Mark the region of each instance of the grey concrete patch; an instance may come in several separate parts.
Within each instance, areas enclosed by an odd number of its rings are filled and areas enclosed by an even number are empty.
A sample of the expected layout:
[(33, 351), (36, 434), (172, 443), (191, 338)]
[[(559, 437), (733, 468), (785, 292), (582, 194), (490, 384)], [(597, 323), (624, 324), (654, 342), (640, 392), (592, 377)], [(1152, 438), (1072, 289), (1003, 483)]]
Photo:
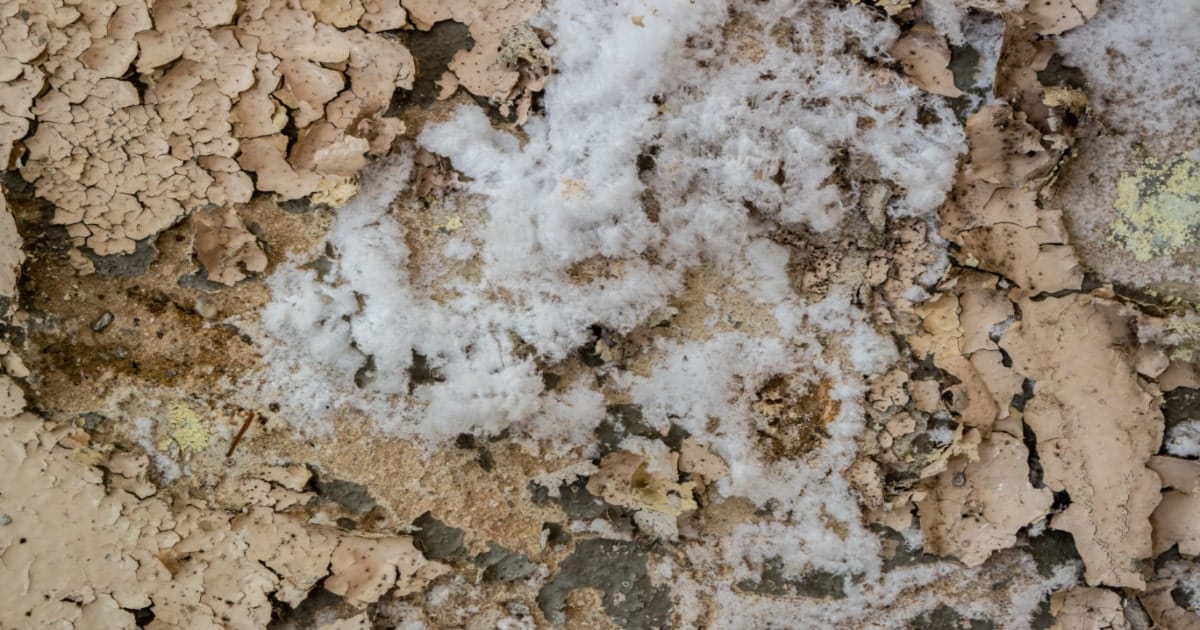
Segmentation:
[(306, 630), (319, 628), (343, 618), (353, 616), (357, 610), (345, 602), (343, 598), (318, 586), (312, 590), (304, 600), (293, 609), (282, 603), (276, 602), (273, 607), (272, 619), (267, 626), (268, 630)]
[(603, 518), (609, 521), (616, 530), (632, 532), (635, 528), (632, 518), (632, 511), (622, 507), (611, 505), (587, 491), (585, 479), (579, 479), (569, 484), (560, 484), (558, 497), (551, 497), (547, 488), (532, 482), (528, 485), (534, 504), (543, 505), (549, 502), (557, 503), (571, 521)]
[(466, 550), (464, 546), (464, 531), (446, 524), (426, 512), (413, 521), (413, 525), (419, 529), (412, 533), (414, 544), (423, 554), (427, 559), (445, 562), (457, 560), (466, 556)]
[(157, 258), (159, 253), (153, 242), (157, 236), (153, 236), (136, 242), (133, 254), (121, 255), (99, 256), (86, 247), (81, 249), (83, 253), (93, 264), (97, 273), (103, 275), (129, 277), (143, 275)]
[(967, 618), (948, 606), (942, 605), (933, 610), (925, 612), (911, 620), (906, 626), (911, 630), (994, 630), (996, 627), (994, 623), (988, 620)]
[(476, 556), (472, 561), (477, 565), (484, 568), (482, 578), (484, 582), (505, 582), (523, 579), (532, 575), (537, 568), (537, 564), (533, 562), (525, 555), (505, 548), (494, 543), (489, 543), (489, 551)]
[(576, 588), (591, 587), (601, 592), (604, 609), (613, 621), (624, 628), (633, 629), (666, 628), (669, 624), (671, 605), (669, 587), (652, 585), (646, 569), (646, 553), (633, 542), (601, 539), (590, 539), (578, 542), (574, 552), (561, 563), (556, 574), (540, 591), (537, 598), (539, 607), (552, 623), (561, 624), (566, 620), (563, 611), (568, 594)]
[(1196, 389), (1184, 387), (1180, 387), (1164, 393), (1163, 408), (1166, 432), (1169, 433), (1171, 428), (1183, 422), (1192, 421), (1200, 421), (1200, 389)]
[(818, 598), (841, 599), (845, 597), (844, 584), (846, 576), (820, 570), (813, 571), (799, 578), (789, 578), (784, 575), (781, 559), (773, 558), (764, 562), (760, 580), (744, 580), (737, 583), (736, 588), (743, 591), (772, 596), (797, 596), (809, 598)]
[(353, 482), (335, 479), (324, 480), (317, 476), (316, 486), (318, 493), (322, 498), (335, 502), (353, 513), (360, 515), (366, 514), (376, 505), (376, 501), (370, 494), (365, 486)]
[(417, 64), (417, 74), (411, 91), (397, 90), (387, 114), (392, 115), (405, 105), (412, 104), (424, 107), (430, 105), (435, 101), (437, 94), (436, 82), (448, 68), (449, 63), (459, 50), (469, 50), (475, 45), (467, 26), (462, 23), (450, 20), (444, 20), (433, 25), (429, 31), (412, 31), (406, 33), (405, 44), (412, 54)]

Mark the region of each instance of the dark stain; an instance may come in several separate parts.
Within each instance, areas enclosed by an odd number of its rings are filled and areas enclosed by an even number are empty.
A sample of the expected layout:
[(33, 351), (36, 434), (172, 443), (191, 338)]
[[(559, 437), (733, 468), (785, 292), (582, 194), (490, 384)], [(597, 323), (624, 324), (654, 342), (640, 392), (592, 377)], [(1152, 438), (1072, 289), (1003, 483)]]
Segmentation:
[(450, 62), (458, 51), (472, 49), (475, 43), (466, 24), (450, 20), (445, 20), (434, 24), (429, 31), (416, 30), (407, 32), (404, 38), (404, 44), (413, 55), (417, 68), (412, 90), (397, 89), (385, 115), (391, 116), (395, 115), (408, 105), (427, 107), (435, 102), (437, 94), (436, 82), (448, 68)]
[(427, 559), (443, 562), (452, 562), (465, 557), (467, 553), (464, 543), (464, 530), (450, 526), (432, 516), (431, 512), (426, 512), (411, 523), (419, 529), (411, 534), (414, 541), (414, 545)]
[(994, 630), (995, 624), (989, 620), (965, 617), (951, 607), (942, 604), (930, 611), (925, 612), (909, 621), (906, 627), (910, 630)]
[(647, 575), (645, 551), (633, 542), (601, 539), (590, 539), (578, 542), (574, 552), (559, 565), (557, 573), (540, 590), (537, 597), (538, 606), (552, 623), (561, 624), (565, 622), (564, 608), (568, 594), (577, 588), (589, 587), (601, 591), (604, 610), (615, 623), (626, 629), (669, 628), (671, 605), (669, 588), (665, 585), (655, 586)]
[(844, 583), (846, 576), (822, 570), (815, 570), (799, 577), (787, 577), (784, 573), (782, 562), (779, 558), (770, 558), (764, 562), (759, 580), (742, 580), (735, 585), (738, 590), (764, 595), (780, 597), (795, 597), (835, 599), (845, 599)]
[(484, 582), (508, 582), (527, 578), (536, 571), (537, 565), (523, 554), (511, 550), (489, 541), (489, 551), (476, 555), (473, 561), (476, 565), (483, 568), (482, 578)]

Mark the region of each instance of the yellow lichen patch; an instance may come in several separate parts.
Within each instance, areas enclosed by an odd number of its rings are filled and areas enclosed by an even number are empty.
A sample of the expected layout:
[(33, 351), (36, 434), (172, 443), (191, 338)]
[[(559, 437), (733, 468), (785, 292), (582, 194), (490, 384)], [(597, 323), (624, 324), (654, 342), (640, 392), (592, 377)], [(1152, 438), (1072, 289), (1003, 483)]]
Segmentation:
[(1119, 181), (1114, 206), (1118, 214), (1109, 231), (1109, 239), (1129, 251), (1141, 263), (1159, 256), (1172, 256), (1190, 245), (1200, 224), (1200, 164), (1194, 159), (1198, 152), (1179, 156), (1168, 164), (1152, 157), (1131, 173), (1123, 174)]
[(173, 401), (168, 404), (168, 421), (171, 438), (183, 453), (197, 453), (206, 449), (211, 441), (211, 433), (208, 425), (200, 415), (185, 402), (181, 401)]
[(346, 28), (354, 26), (365, 13), (364, 6), (360, 0), (303, 0), (300, 7), (312, 12), (318, 21), (340, 28)]
[(322, 180), (316, 191), (310, 195), (310, 200), (316, 204), (323, 204), (335, 208), (339, 208), (347, 204), (352, 197), (358, 193), (358, 185), (353, 181)]
[(634, 471), (630, 484), (631, 493), (644, 508), (676, 516), (696, 509), (697, 505), (693, 497), (694, 482), (679, 483), (657, 477), (649, 472), (644, 462)]
[(72, 459), (87, 466), (94, 466), (102, 463), (105, 459), (105, 455), (95, 449), (88, 446), (79, 446), (72, 451)]
[(644, 509), (675, 516), (697, 509), (697, 505), (693, 497), (695, 482), (680, 482), (655, 475), (649, 468), (647, 462), (641, 455), (625, 451), (619, 451), (605, 456), (601, 462), (597, 473), (591, 476), (587, 484), (588, 491), (612, 504), (638, 509)]

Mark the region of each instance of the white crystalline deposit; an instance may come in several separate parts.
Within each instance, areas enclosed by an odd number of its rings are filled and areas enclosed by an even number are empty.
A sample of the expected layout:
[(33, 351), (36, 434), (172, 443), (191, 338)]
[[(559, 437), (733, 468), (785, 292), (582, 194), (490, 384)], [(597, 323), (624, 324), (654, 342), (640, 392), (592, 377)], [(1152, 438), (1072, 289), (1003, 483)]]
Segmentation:
[(1090, 84), (1090, 104), (1106, 122), (1125, 134), (1194, 136), (1200, 123), (1200, 68), (1196, 54), (1200, 47), (1200, 4), (1192, 0), (1105, 0), (1094, 20), (1063, 35), (1059, 48), (1068, 64), (1082, 69)]
[[(419, 144), (448, 159), (468, 180), (457, 202), (476, 205), (483, 223), (448, 240), (439, 263), (450, 269), (469, 264), (472, 272), (443, 275), (437, 286), (414, 277), (404, 226), (387, 207), (407, 186), (410, 159), (398, 155), (366, 175), (361, 195), (340, 211), (329, 242), (337, 254), (333, 270), (323, 278), (300, 264), (284, 268), (271, 279), (276, 299), (263, 315), (270, 375), (263, 381), (286, 401), (297, 424), (317, 427), (342, 404), (369, 412), (386, 432), (435, 439), (467, 431), (495, 433), (511, 426), (520, 434), (567, 443), (583, 442), (603, 415), (604, 398), (589, 382), (548, 393), (536, 364), (554, 364), (591, 339), (594, 324), (618, 334), (659, 322), (683, 289), (686, 274), (702, 271), (727, 277), (776, 320), (777, 336), (755, 338), (722, 333), (702, 344), (663, 345), (664, 361), (652, 376), (614, 379), (647, 409), (647, 421), (662, 426), (670, 415), (693, 431), (704, 431), (704, 412), (741, 413), (743, 386), (808, 365), (839, 381), (837, 398), (858, 396), (853, 373), (877, 371), (895, 356), (889, 342), (875, 334), (847, 299), (837, 298), (811, 311), (791, 289), (786, 272), (789, 250), (766, 237), (781, 225), (834, 233), (845, 220), (862, 220), (857, 194), (868, 184), (891, 182), (891, 214), (930, 216), (949, 186), (963, 139), (950, 110), (883, 66), (898, 28), (863, 7), (838, 8), (824, 2), (550, 2), (536, 24), (553, 34), (554, 74), (544, 94), (544, 111), (524, 125), (524, 138), (493, 127), (482, 110), (471, 106), (420, 133)], [(824, 359), (814, 334), (836, 337), (852, 366)], [(748, 448), (747, 428), (731, 418), (727, 454)], [(438, 379), (408, 382), (414, 356), (420, 355)], [(375, 380), (359, 389), (353, 383), (370, 356)], [(736, 32), (728, 22), (742, 10), (749, 26)], [(654, 168), (639, 175), (639, 156), (653, 156)], [(647, 212), (646, 196), (657, 199), (657, 212)]]
[[(843, 223), (866, 221), (858, 196), (883, 182), (891, 188), (891, 216), (932, 216), (950, 186), (963, 138), (952, 111), (884, 66), (898, 28), (864, 7), (778, 0), (765, 2), (550, 2), (536, 25), (552, 34), (555, 70), (543, 97), (544, 111), (531, 117), (520, 136), (493, 127), (482, 109), (464, 106), (450, 120), (425, 128), (417, 140), (424, 149), (447, 157), (466, 182), (452, 202), (479, 219), (449, 236), (433, 258), (410, 251), (415, 226), (398, 221), (392, 203), (408, 186), (411, 156), (397, 155), (366, 174), (360, 195), (340, 211), (328, 242), (336, 253), (332, 270), (320, 277), (300, 260), (273, 276), (274, 302), (262, 313), (268, 370), (256, 395), (279, 401), (298, 426), (319, 430), (341, 406), (362, 409), (387, 433), (436, 441), (462, 432), (493, 433), (508, 429), (550, 448), (588, 444), (613, 392), (642, 407), (645, 421), (655, 427), (680, 424), (731, 466), (718, 488), (723, 496), (744, 496), (792, 517), (779, 531), (747, 526), (730, 535), (725, 552), (756, 567), (771, 556), (781, 558), (789, 574), (812, 567), (843, 574), (879, 576), (879, 540), (862, 526), (854, 494), (839, 471), (852, 462), (862, 421), (862, 375), (884, 371), (898, 356), (890, 340), (874, 331), (848, 294), (837, 290), (811, 305), (793, 290), (787, 270), (792, 251), (768, 237), (782, 226), (836, 235)], [(648, 373), (603, 368), (605, 392), (591, 376), (548, 391), (538, 366), (555, 365), (592, 340), (594, 325), (617, 335), (654, 326), (676, 312), (688, 280), (699, 276), (721, 279), (757, 310), (765, 322), (694, 338), (645, 342), (656, 360)], [(839, 410), (823, 446), (802, 461), (769, 461), (762, 455), (751, 410), (755, 390), (782, 373), (799, 387), (824, 379)], [(415, 356), (438, 378), (409, 382)], [(370, 357), (374, 380), (355, 387)], [(428, 263), (443, 267), (440, 273), (423, 273)], [(720, 299), (710, 295), (716, 321)]]

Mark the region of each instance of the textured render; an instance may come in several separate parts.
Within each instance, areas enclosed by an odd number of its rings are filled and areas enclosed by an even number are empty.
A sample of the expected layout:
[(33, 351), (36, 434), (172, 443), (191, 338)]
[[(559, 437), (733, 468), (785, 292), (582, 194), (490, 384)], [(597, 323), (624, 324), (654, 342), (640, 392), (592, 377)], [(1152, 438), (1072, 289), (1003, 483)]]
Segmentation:
[(958, 627), (1189, 628), (1199, 624), (1200, 402), (1192, 265), (1197, 69), (1178, 60), (1193, 31), (1143, 37), (1185, 22), (1194, 8), (1182, 0), (1158, 0), (1154, 16), (1130, 17), (1130, 2), (923, 0), (916, 2), (433, 2), (374, 0), (57, 3), (0, 3), (0, 150), (6, 170), (0, 220), (0, 627), (110, 628)]

